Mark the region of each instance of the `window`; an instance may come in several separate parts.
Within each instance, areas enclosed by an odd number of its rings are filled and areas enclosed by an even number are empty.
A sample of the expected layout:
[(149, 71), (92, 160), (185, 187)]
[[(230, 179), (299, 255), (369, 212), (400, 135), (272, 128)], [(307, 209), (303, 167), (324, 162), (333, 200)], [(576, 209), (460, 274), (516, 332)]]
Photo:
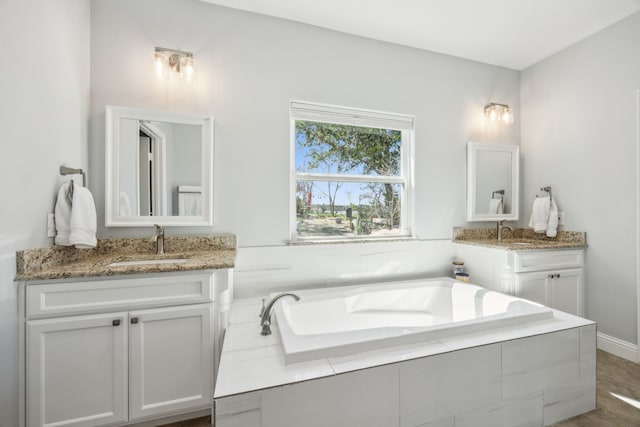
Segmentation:
[(291, 120), (293, 147), (293, 168), (295, 219), (292, 223), (292, 239), (297, 240), (329, 240), (387, 238), (411, 236), (410, 208), (412, 183), (411, 176), (411, 150), (414, 118), (410, 116), (291, 101)]

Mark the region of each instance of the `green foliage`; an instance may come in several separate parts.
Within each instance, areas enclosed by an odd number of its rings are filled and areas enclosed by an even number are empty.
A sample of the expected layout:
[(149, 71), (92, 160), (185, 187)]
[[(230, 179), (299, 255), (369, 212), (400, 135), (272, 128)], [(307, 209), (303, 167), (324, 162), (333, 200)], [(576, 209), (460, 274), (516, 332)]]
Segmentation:
[(329, 173), (347, 173), (355, 171), (366, 175), (374, 173), (380, 175), (398, 175), (400, 168), (400, 158), (401, 132), (396, 130), (383, 129), (304, 121), (296, 121), (295, 135), (298, 148), (307, 148), (307, 166), (308, 170), (327, 168)]
[(296, 215), (299, 216), (303, 216), (304, 214), (305, 204), (301, 197), (296, 197)]
[[(332, 174), (347, 174), (393, 176), (399, 175), (401, 164), (401, 131), (394, 130), (305, 121), (296, 121), (295, 134), (297, 148), (304, 150), (306, 162), (302, 169), (306, 171), (319, 171)], [(370, 234), (373, 226), (369, 218), (374, 217), (389, 218), (389, 229), (399, 222), (400, 205), (397, 190), (392, 184), (367, 184), (366, 198), (372, 209), (365, 215), (358, 214), (356, 229), (357, 234)], [(335, 216), (335, 200), (342, 183), (327, 181), (322, 187), (315, 185), (314, 189), (328, 196), (330, 216)]]

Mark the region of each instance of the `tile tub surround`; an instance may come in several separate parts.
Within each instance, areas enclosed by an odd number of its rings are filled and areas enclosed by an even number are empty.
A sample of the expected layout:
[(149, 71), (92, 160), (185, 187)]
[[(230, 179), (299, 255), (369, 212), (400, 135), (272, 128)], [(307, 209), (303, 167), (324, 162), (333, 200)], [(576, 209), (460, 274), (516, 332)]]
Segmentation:
[(525, 325), (445, 338), (433, 341), (366, 352), (348, 356), (284, 365), (277, 331), (267, 337), (260, 336), (258, 313), (262, 304), (259, 298), (236, 300), (232, 306), (231, 321), (225, 340), (215, 393), (214, 412), (217, 427), (240, 426), (299, 426), (354, 425), (381, 426), (481, 426), (548, 425), (595, 408), (595, 342), (596, 327), (593, 322), (554, 310), (554, 318)]
[[(155, 244), (151, 238), (133, 238), (99, 239), (96, 247), (91, 249), (77, 249), (73, 247), (56, 246), (20, 251), (16, 253), (16, 280), (32, 280), (103, 276), (126, 274), (166, 272), (227, 268), (234, 268), (237, 249), (235, 235), (226, 233), (198, 236), (175, 236), (165, 237), (165, 255), (155, 255)], [(174, 259), (183, 257), (189, 261), (183, 263), (167, 264), (131, 265), (112, 267), (106, 266), (114, 262), (144, 260)]]
[(510, 250), (527, 250), (550, 249), (579, 248), (583, 248), (587, 247), (586, 240), (586, 232), (568, 231), (558, 231), (556, 238), (549, 238), (544, 234), (536, 233), (530, 229), (516, 229), (511, 232), (508, 230), (503, 231), (504, 237), (502, 241), (498, 241), (496, 237), (496, 226), (489, 228), (474, 228), (454, 227), (452, 234), (452, 242), (456, 243)]

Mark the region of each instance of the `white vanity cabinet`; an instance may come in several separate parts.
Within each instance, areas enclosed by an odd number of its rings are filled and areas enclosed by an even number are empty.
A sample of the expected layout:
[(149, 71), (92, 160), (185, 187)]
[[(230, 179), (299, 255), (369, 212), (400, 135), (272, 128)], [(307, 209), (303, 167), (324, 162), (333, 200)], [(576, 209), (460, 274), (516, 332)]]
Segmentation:
[(583, 316), (583, 250), (556, 250), (554, 251), (538, 251), (514, 252), (510, 254), (511, 263), (514, 273), (514, 292), (516, 296), (531, 300), (578, 316)]
[(214, 366), (218, 358), (218, 332), (224, 329), (226, 317), (220, 314), (226, 309), (214, 310), (214, 300), (228, 301), (229, 283), (229, 270), (206, 271), (124, 276), (68, 281), (28, 282), (21, 288), (21, 299), (24, 303), (25, 398), (26, 426), (91, 426), (132, 424), (139, 421), (211, 408), (214, 382)]
[(579, 316), (583, 316), (584, 287), (583, 282), (584, 253), (582, 249), (544, 249), (521, 251), (516, 250), (512, 251), (501, 249), (458, 244), (458, 257), (464, 261), (472, 283), (527, 299)]
[[(65, 425), (84, 426), (122, 423), (127, 421), (128, 353), (127, 338), (127, 313), (120, 312), (90, 316), (83, 316), (55, 319), (28, 321), (26, 326), (27, 340), (27, 359), (26, 364), (27, 386), (27, 426)], [(113, 322), (120, 322), (118, 327), (113, 326)]]

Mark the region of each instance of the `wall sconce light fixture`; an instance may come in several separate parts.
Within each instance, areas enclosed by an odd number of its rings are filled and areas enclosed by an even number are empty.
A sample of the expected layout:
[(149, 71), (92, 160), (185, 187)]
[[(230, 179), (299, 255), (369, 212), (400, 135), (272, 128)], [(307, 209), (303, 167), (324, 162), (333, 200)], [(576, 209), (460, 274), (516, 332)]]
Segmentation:
[(157, 76), (160, 78), (166, 77), (171, 72), (177, 73), (180, 77), (190, 82), (193, 76), (194, 70), (194, 64), (193, 53), (159, 47), (155, 47), (155, 67)]
[(512, 124), (514, 120), (513, 112), (509, 106), (505, 104), (491, 103), (486, 105), (484, 110), (485, 112), (485, 116), (493, 122), (500, 122), (506, 125)]

